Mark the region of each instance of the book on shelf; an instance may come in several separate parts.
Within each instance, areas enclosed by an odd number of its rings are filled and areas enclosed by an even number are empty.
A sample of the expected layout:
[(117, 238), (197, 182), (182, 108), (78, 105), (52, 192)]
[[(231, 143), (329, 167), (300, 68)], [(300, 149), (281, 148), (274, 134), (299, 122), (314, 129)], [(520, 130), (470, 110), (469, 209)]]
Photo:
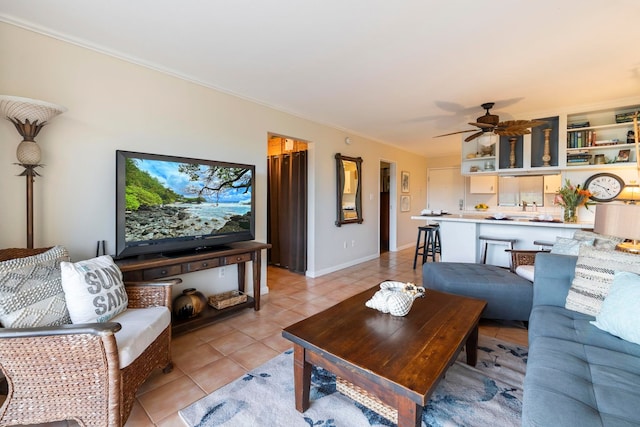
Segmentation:
[(591, 159), (593, 155), (586, 151), (581, 151), (583, 152), (567, 153), (566, 158), (566, 162), (567, 166), (587, 165), (590, 164)]
[(587, 151), (579, 151), (577, 152), (568, 153), (567, 155), (567, 158), (587, 158), (593, 156)]
[(582, 131), (575, 131), (567, 132), (567, 148), (577, 148), (590, 147), (596, 145), (596, 131), (592, 130), (584, 130)]
[(584, 121), (586, 122), (581, 122), (571, 123), (567, 125), (568, 130), (569, 129), (572, 129), (588, 127), (590, 126), (590, 122), (588, 121)]

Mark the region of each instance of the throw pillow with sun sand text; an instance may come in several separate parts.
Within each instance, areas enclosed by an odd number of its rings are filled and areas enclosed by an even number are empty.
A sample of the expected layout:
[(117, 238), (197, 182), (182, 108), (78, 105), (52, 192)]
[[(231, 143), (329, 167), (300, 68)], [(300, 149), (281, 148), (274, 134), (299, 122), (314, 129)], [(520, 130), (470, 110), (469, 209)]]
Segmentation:
[(62, 282), (70, 318), (74, 324), (102, 322), (106, 322), (116, 315), (127, 309), (128, 299), (122, 277), (122, 273), (109, 255), (99, 257), (74, 263), (65, 261), (61, 263)]

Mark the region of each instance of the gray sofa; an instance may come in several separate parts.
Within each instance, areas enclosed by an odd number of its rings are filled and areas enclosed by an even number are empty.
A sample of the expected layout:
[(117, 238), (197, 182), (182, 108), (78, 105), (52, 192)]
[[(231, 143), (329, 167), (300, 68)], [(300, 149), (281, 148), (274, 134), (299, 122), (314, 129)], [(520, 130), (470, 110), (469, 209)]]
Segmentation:
[(533, 304), (529, 324), (529, 353), (524, 388), (522, 426), (578, 426), (582, 427), (601, 426), (640, 426), (640, 346), (621, 339), (602, 331), (589, 323), (594, 317), (565, 309), (565, 300), (573, 278), (577, 257), (542, 253), (537, 255), (535, 263), (535, 279), (533, 287)]

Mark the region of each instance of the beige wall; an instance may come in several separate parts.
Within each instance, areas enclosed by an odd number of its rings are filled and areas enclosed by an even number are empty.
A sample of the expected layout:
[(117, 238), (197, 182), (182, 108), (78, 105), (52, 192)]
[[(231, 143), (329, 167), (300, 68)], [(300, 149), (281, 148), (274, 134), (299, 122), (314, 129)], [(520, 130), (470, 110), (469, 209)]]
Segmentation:
[[(106, 240), (108, 252), (115, 250), (115, 151), (118, 149), (256, 164), (257, 181), (256, 240), (266, 241), (266, 158), (268, 132), (310, 141), (309, 236), (309, 274), (316, 275), (378, 256), (378, 172), (380, 159), (397, 163), (397, 173), (407, 169), (416, 178), (412, 183), (412, 205), (417, 213), (426, 200), (426, 158), (353, 135), (351, 146), (344, 143), (346, 132), (287, 114), (125, 61), (0, 22), (0, 55), (2, 62), (0, 93), (39, 99), (63, 105), (70, 111), (53, 119), (36, 139), (42, 148), (44, 168), (35, 183), (35, 246), (62, 244), (69, 248), (74, 260), (93, 256), (96, 240)], [(0, 224), (0, 247), (25, 246), (25, 183), (15, 162), (15, 149), (21, 137), (8, 121), (0, 126), (0, 188), (3, 205)], [(335, 227), (335, 172), (334, 155), (363, 156), (363, 196), (364, 224)], [(415, 225), (409, 218), (411, 213), (398, 214), (397, 247), (410, 246), (415, 237)], [(221, 287), (231, 287), (233, 274), (226, 274), (224, 280), (214, 277)], [(192, 281), (211, 273), (202, 272), (183, 277), (187, 281)], [(356, 242), (355, 246), (343, 249), (343, 241)]]

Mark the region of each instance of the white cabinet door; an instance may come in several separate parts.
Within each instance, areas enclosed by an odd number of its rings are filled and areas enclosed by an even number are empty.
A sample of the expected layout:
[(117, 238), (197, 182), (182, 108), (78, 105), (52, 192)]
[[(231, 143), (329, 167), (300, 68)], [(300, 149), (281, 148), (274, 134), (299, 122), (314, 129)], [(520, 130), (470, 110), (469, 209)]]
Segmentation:
[(470, 194), (495, 194), (497, 189), (497, 176), (470, 176)]
[(561, 175), (560, 174), (556, 175), (544, 175), (544, 193), (547, 194), (557, 193), (562, 185), (561, 179)]

